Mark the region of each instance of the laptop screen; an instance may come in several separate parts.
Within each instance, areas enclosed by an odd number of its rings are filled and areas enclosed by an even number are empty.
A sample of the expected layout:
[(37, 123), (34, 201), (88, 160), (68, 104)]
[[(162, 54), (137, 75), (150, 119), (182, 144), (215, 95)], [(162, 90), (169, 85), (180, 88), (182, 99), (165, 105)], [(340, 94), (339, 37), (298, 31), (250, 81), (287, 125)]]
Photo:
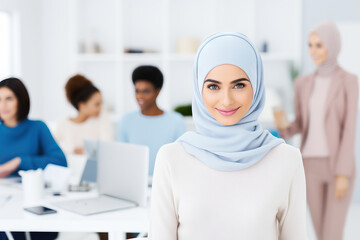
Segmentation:
[(96, 182), (97, 180), (97, 166), (98, 158), (99, 142), (95, 140), (84, 140), (84, 146), (87, 157), (87, 159), (83, 172), (81, 179), (81, 182)]

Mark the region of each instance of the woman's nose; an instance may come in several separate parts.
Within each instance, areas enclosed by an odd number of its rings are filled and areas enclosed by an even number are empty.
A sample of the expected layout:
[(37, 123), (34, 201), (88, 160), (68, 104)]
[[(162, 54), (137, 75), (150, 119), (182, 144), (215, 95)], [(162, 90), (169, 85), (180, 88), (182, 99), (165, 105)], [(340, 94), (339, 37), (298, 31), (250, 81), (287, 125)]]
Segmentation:
[(227, 107), (233, 105), (234, 101), (233, 97), (230, 90), (226, 90), (228, 91), (224, 91), (223, 96), (222, 103), (224, 107)]

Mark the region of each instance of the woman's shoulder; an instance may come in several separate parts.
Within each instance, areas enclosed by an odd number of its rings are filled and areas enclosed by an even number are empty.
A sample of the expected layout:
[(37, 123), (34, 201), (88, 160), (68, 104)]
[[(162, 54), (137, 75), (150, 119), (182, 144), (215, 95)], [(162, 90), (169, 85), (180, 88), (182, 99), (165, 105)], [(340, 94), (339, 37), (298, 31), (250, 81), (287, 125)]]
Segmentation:
[(26, 122), (26, 128), (31, 129), (33, 129), (31, 130), (37, 132), (41, 135), (46, 135), (51, 134), (50, 129), (46, 123), (44, 121), (40, 120), (25, 120)]
[(167, 144), (166, 144), (161, 147), (158, 152), (158, 155), (171, 156), (173, 156), (175, 154), (180, 154), (182, 155), (187, 153), (180, 142), (175, 142)]
[(57, 121), (57, 126), (62, 126), (71, 124), (72, 122), (69, 117), (65, 117), (67, 118), (63, 118)]
[(165, 116), (164, 114), (163, 122), (167, 124), (168, 126), (172, 126), (173, 129), (176, 130), (180, 127), (186, 128), (185, 127), (185, 122), (184, 118), (180, 113), (172, 111), (168, 111), (170, 112), (166, 112)]
[(166, 114), (167, 117), (170, 118), (180, 120), (184, 119), (183, 118), (183, 117), (180, 113), (172, 111), (167, 111)]
[(273, 148), (274, 151), (280, 151), (284, 153), (292, 154), (296, 155), (300, 154), (300, 152), (299, 148), (293, 146), (286, 143), (282, 143)]
[(301, 153), (299, 149), (295, 147), (285, 143), (282, 143), (275, 147), (268, 153), (267, 157), (271, 159), (273, 161), (277, 161), (279, 165), (280, 164), (285, 167), (285, 166), (290, 167), (290, 168), (295, 167), (295, 168), (301, 164), (302, 164), (302, 157)]
[(59, 132), (66, 132), (73, 131), (79, 127), (80, 127), (86, 124), (82, 123), (76, 123), (73, 121), (72, 121), (70, 117), (65, 118), (61, 119), (56, 123), (56, 133), (59, 134)]
[(344, 75), (344, 79), (346, 82), (348, 84), (352, 86), (357, 85), (358, 83), (358, 77), (356, 75), (346, 71), (347, 70), (341, 69), (341, 73)]
[(301, 155), (300, 150), (296, 148), (285, 143), (282, 143), (271, 150), (265, 157), (261, 162), (263, 163), (259, 165), (259, 169), (263, 172), (269, 172), (273, 176), (281, 179), (285, 183), (289, 183), (297, 173), (299, 171), (303, 168), (302, 156)]
[(134, 112), (130, 112), (125, 114), (120, 118), (120, 122), (131, 122), (135, 119), (139, 119), (141, 115), (139, 111), (132, 111)]
[(303, 83), (308, 81), (314, 77), (315, 73), (307, 73), (309, 74), (300, 75), (295, 78), (295, 86), (299, 86), (299, 85), (303, 84)]
[(40, 120), (32, 120), (26, 119), (28, 120), (25, 120), (28, 126), (35, 127), (42, 129), (44, 129), (42, 128), (48, 129), (48, 127), (44, 121)]
[(166, 144), (161, 147), (158, 152), (156, 160), (158, 162), (169, 164), (174, 164), (176, 163), (178, 159), (182, 159), (182, 163), (185, 157), (186, 158), (192, 156), (186, 152), (181, 142), (175, 142), (167, 144)]

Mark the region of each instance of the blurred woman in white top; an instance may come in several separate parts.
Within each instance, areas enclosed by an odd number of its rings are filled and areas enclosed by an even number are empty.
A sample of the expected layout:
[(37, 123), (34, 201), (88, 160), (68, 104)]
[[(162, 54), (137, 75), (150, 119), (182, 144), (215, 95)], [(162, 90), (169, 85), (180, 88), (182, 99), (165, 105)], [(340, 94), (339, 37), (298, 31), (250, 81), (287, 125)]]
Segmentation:
[(85, 139), (96, 140), (114, 140), (114, 132), (112, 124), (105, 114), (102, 111), (102, 95), (98, 88), (87, 78), (81, 75), (75, 75), (68, 80), (65, 87), (66, 95), (68, 100), (77, 111), (77, 116), (72, 118), (68, 117), (62, 120), (57, 124), (56, 133), (56, 138), (64, 152), (67, 154), (84, 154), (84, 149), (83, 142)]

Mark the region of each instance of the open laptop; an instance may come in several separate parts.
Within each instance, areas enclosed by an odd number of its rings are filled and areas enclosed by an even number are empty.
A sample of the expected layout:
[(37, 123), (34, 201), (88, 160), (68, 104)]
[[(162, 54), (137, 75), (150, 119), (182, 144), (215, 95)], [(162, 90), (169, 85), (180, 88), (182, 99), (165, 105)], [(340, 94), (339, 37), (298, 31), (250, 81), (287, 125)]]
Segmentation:
[(148, 175), (148, 162), (149, 150), (147, 146), (143, 146), (131, 144), (115, 142), (93, 141), (86, 141), (97, 146), (96, 157), (97, 161), (97, 180), (99, 196), (95, 198), (65, 201), (53, 203), (54, 205), (63, 209), (83, 215), (89, 215), (117, 210), (139, 206), (146, 206), (147, 197)]
[(97, 180), (97, 173), (98, 165), (97, 167), (99, 146), (100, 142), (99, 141), (89, 140), (84, 140), (84, 147), (87, 157), (87, 159), (80, 182), (96, 182)]

